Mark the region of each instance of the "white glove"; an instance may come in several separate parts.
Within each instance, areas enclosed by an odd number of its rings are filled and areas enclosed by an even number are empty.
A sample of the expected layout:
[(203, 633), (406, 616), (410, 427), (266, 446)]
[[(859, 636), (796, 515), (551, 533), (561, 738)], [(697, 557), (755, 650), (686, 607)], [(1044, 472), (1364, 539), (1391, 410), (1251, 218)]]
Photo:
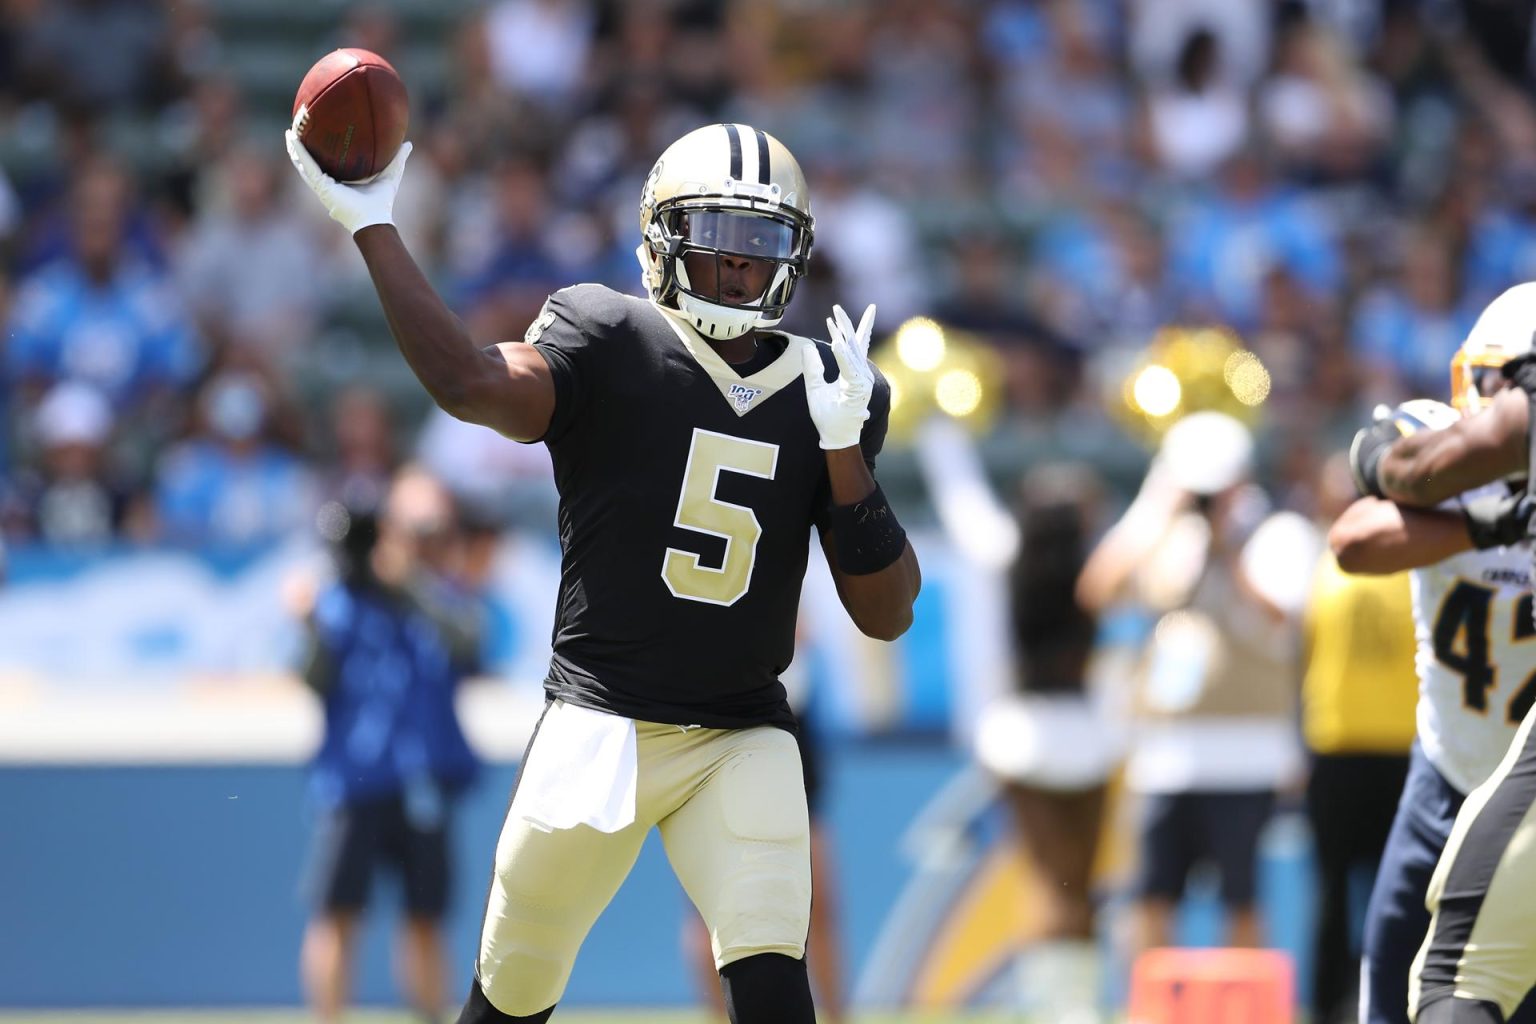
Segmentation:
[(348, 184), (339, 182), (324, 172), (290, 127), (285, 133), (286, 147), (291, 160), (305, 182), (321, 200), (330, 216), (353, 234), (365, 227), (382, 224), (392, 224), (392, 208), (406, 161), (412, 149), (411, 142), (405, 142), (385, 169), (364, 183)]
[(826, 321), (831, 349), (839, 370), (839, 377), (830, 383), (825, 381), (823, 362), (813, 342), (802, 349), (804, 378), (810, 414), (820, 434), (820, 446), (828, 451), (858, 445), (873, 388), (873, 374), (868, 363), (868, 352), (876, 308), (871, 304), (865, 311), (856, 330), (842, 307), (834, 305), (833, 316)]

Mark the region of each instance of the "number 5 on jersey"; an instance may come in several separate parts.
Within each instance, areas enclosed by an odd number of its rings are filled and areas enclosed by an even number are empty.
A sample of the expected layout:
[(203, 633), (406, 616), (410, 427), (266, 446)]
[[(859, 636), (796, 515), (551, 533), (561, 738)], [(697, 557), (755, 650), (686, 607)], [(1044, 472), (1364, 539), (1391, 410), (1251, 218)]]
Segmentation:
[(779, 445), (747, 440), (695, 427), (673, 524), (680, 528), (725, 539), (725, 549), (719, 569), (703, 565), (699, 554), (668, 547), (660, 574), (674, 597), (730, 607), (748, 591), (756, 558), (756, 546), (763, 530), (752, 508), (720, 500), (715, 494), (721, 472), (733, 472), (771, 480), (776, 472)]

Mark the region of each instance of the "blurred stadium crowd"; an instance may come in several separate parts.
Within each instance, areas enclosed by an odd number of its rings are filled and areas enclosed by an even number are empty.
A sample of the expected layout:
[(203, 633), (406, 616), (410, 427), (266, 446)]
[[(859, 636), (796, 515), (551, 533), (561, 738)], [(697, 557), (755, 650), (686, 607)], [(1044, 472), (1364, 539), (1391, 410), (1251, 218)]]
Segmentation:
[(1316, 467), (1376, 402), (1447, 393), (1447, 363), (1481, 306), (1508, 284), (1536, 276), (1536, 132), (1529, 5), (1447, 0), (915, 0), (757, 3), (692, 0), (387, 0), (6, 0), (0, 15), (0, 232), (4, 247), (0, 530), (7, 545), (153, 540), (204, 546), (252, 544), (308, 527), (315, 504), (353, 478), (383, 479), (402, 458), (418, 455), (498, 523), (548, 497), (542, 451), (475, 439), (434, 418), (392, 347), (354, 250), (299, 191), (278, 139), (302, 71), (330, 46), (361, 45), (393, 59), (412, 91), (416, 148), (396, 214), (410, 245), (483, 343), (520, 337), (548, 291), (587, 279), (634, 291), (637, 191), (654, 156), (682, 131), (713, 120), (744, 120), (777, 134), (800, 158), (814, 187), (817, 257), (786, 327), (814, 335), (829, 304), (879, 303), (881, 332), (918, 313), (975, 333), (1001, 356), (1004, 411), (987, 442), (994, 470), (1050, 437), (1105, 465), (1124, 464), (1129, 446), (1106, 407), (1118, 372), (1167, 323), (1224, 323), (1267, 366), (1273, 386), (1258, 423), (1266, 478), (1282, 502), (1310, 513)]

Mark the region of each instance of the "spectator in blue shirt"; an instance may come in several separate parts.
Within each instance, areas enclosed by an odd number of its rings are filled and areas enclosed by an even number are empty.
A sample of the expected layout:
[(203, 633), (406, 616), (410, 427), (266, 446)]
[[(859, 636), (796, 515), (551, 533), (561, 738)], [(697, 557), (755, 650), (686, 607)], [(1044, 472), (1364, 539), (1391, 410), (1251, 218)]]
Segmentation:
[(86, 151), (74, 165), (67, 154), (58, 154), (58, 165), (18, 179), (28, 220), (14, 255), (14, 267), (19, 275), (28, 275), (56, 261), (69, 258), (75, 253), (77, 210), (87, 207), (114, 211), (120, 220), (120, 248), (126, 261), (142, 263), (157, 271), (167, 267), (165, 225), (157, 220), (143, 196), (139, 181), (128, 167), (109, 155)]
[(1398, 249), (1401, 261), (1395, 277), (1367, 291), (1356, 306), (1351, 333), (1354, 350), (1366, 369), (1366, 397), (1372, 401), (1394, 403), (1409, 397), (1448, 398), (1447, 366), (1475, 321), (1479, 308), (1468, 301), (1461, 288), (1455, 256), (1447, 239), (1430, 229), (1408, 232)]
[(238, 547), (274, 542), (302, 531), (312, 519), (318, 487), (312, 470), (294, 454), (271, 440), (268, 389), (254, 373), (230, 370), (219, 373), (204, 388), (197, 403), (200, 424), (196, 434), (167, 451), (156, 468), (155, 501), (161, 537), (178, 544)]
[(148, 406), (186, 385), (200, 368), (200, 349), (169, 279), (124, 246), (125, 210), (111, 190), (83, 189), (77, 192), (72, 212), (72, 253), (46, 265), (19, 281), (4, 354), (5, 368), (29, 404), (51, 385), (65, 379), (91, 384), (109, 399), (116, 415), (143, 413)]
[(1134, 349), (1145, 344), (1159, 328), (1177, 318), (1179, 311), (1157, 224), (1130, 204), (1106, 200), (1075, 207), (1067, 205), (1048, 216), (1033, 240), (1031, 263), (1037, 279), (1032, 291), (1037, 307), (1060, 333), (1098, 348), (1117, 346)]
[(1278, 187), (1268, 176), (1252, 149), (1239, 153), (1223, 167), (1219, 188), (1201, 194), (1175, 217), (1168, 232), (1172, 276), (1187, 305), (1244, 331), (1256, 323), (1261, 305), (1264, 278), (1272, 268), (1284, 268), (1313, 296), (1322, 297), (1336, 292), (1343, 282), (1343, 267), (1337, 243), (1319, 209), (1302, 194)]
[(1472, 180), (1450, 182), (1447, 192), (1465, 212), (1464, 286), (1468, 299), (1484, 305), (1513, 283), (1536, 279), (1536, 175), (1529, 167), (1503, 174), (1494, 189), (1489, 189)]
[(345, 1007), (359, 920), (367, 906), (374, 873), (395, 872), (404, 890), (400, 957), (401, 981), (411, 1004), (424, 1021), (437, 1022), (447, 995), (441, 926), (451, 888), (451, 813), (454, 800), (475, 778), (479, 765), (458, 724), (453, 698), (458, 682), (477, 667), (480, 627), (468, 601), (453, 599), (458, 588), (435, 568), (431, 545), (451, 544), (454, 535), (447, 493), (402, 477), (390, 491), (381, 520), (365, 508), (331, 502), (322, 507), (318, 525), (334, 550), (338, 577), (318, 593), (308, 617), (310, 640), (303, 677), (324, 703), (324, 736), (311, 768), (311, 794), (322, 816), (315, 838), (307, 885), (313, 909), (301, 952), (301, 971), (311, 1003), (322, 1022), (338, 1021)]
[(552, 247), (552, 233), (547, 226), (550, 194), (540, 166), (529, 158), (515, 157), (502, 161), (489, 178), (478, 249), (456, 266), (450, 287), (457, 305), (476, 337), (495, 339), (519, 336), (539, 313), (546, 294), (568, 282)]

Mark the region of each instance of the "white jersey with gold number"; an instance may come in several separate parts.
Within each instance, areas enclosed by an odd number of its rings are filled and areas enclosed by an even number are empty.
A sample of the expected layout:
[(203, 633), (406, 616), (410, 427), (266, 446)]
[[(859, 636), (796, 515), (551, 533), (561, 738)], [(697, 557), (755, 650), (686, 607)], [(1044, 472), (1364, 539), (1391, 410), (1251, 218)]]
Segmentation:
[(1418, 736), (1425, 754), (1446, 779), (1464, 794), (1484, 782), (1499, 764), (1526, 711), (1536, 699), (1536, 629), (1532, 622), (1531, 555), (1524, 546), (1465, 552), (1411, 573), (1420, 697), (1417, 707)]

